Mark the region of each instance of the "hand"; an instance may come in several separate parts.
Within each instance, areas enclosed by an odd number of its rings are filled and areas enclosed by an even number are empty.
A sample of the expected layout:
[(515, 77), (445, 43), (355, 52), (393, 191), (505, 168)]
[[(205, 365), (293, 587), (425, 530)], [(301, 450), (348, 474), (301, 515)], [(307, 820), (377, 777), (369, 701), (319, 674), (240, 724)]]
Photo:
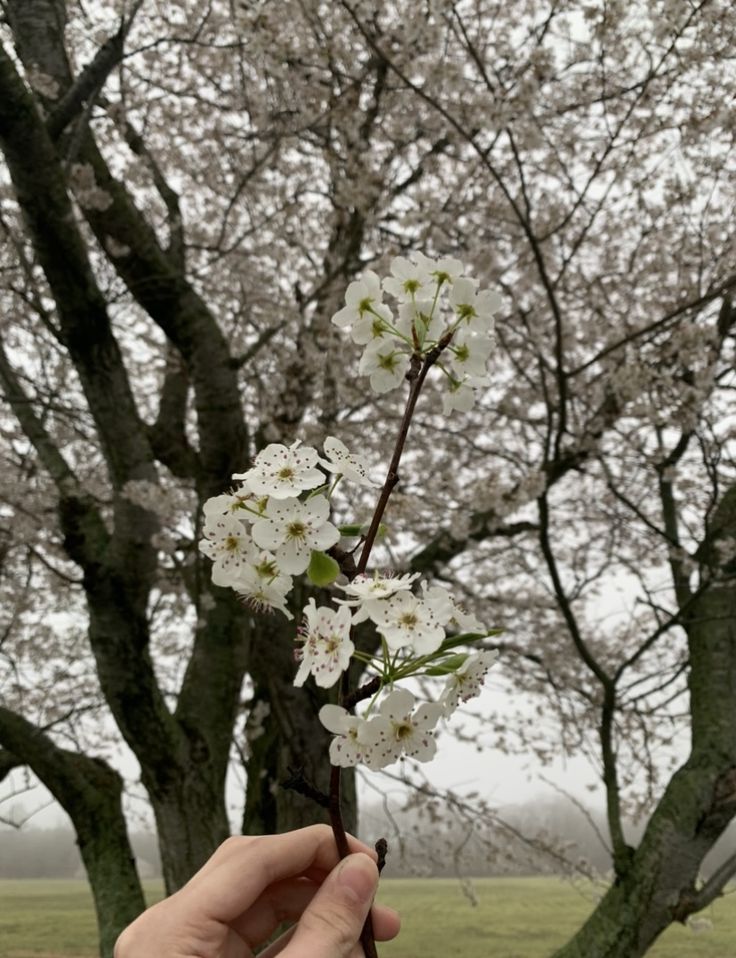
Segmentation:
[[(374, 851), (350, 836), (350, 855), (339, 864), (332, 829), (318, 825), (279, 835), (258, 837), (234, 837), (227, 840), (181, 890), (145, 911), (119, 937), (114, 950), (115, 958), (253, 958), (255, 948), (268, 939), (282, 921), (295, 921), (295, 925), (260, 954), (258, 958), (362, 958), (363, 952), (358, 941), (377, 887), (378, 877)], [(389, 940), (398, 934), (400, 922), (397, 912), (379, 905), (371, 911), (376, 940)]]

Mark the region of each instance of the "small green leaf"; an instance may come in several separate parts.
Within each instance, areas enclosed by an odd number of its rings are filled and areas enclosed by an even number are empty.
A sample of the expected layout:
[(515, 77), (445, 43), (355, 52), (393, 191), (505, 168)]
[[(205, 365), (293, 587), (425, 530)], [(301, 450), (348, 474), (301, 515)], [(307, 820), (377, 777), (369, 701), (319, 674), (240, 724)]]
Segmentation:
[(427, 669), (425, 674), (432, 676), (439, 676), (454, 673), (463, 663), (468, 658), (468, 654), (456, 654), (445, 659), (437, 665)]
[[(355, 537), (367, 535), (370, 525), (366, 523), (362, 524), (358, 523), (349, 523), (338, 527), (341, 536), (346, 537)], [(387, 534), (388, 528), (386, 524), (380, 522), (377, 532), (377, 538), (383, 538)]]
[(465, 633), (447, 638), (440, 647), (439, 652), (445, 652), (460, 645), (467, 645), (484, 639), (502, 634), (504, 629), (493, 629), (482, 633)]
[(313, 584), (324, 587), (334, 582), (340, 573), (340, 569), (338, 563), (330, 556), (323, 552), (314, 550), (311, 554), (311, 558), (307, 572), (308, 577)]
[(357, 537), (364, 533), (363, 532), (365, 527), (361, 523), (350, 524), (342, 525), (338, 527), (341, 536), (348, 537)]

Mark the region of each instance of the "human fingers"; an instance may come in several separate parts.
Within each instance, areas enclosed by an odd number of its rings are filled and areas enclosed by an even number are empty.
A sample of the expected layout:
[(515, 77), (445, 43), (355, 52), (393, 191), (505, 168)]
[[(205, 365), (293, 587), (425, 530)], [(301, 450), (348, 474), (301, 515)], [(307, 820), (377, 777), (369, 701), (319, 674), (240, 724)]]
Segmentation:
[[(333, 869), (339, 858), (331, 829), (325, 825), (317, 825), (278, 835), (252, 837), (240, 836), (227, 839), (212, 857), (179, 893), (184, 907), (191, 907), (208, 918), (230, 924), (256, 901), (267, 887), (279, 881), (304, 875), (320, 877)], [(348, 839), (351, 852), (361, 852), (375, 859), (375, 852), (350, 835)]]
[[(374, 935), (376, 941), (389, 941), (398, 935), (400, 928), (400, 915), (392, 909), (385, 906), (374, 906), (371, 911)], [(275, 958), (281, 954), (295, 933), (298, 926), (294, 925), (283, 934), (267, 948), (258, 954), (258, 958)], [(363, 958), (363, 948), (358, 944), (355, 949), (356, 958)]]
[(362, 928), (371, 906), (378, 882), (378, 871), (375, 863), (365, 854), (358, 853), (347, 856), (328, 876), (301, 917), (292, 936), (281, 953), (284, 958), (350, 958), (356, 951)]
[[(316, 882), (301, 878), (282, 881), (268, 887), (253, 905), (240, 916), (231, 922), (231, 926), (243, 940), (253, 947), (269, 938), (280, 924), (289, 921), (298, 921), (318, 891), (321, 881)], [(398, 914), (392, 909), (382, 906), (373, 906), (372, 917), (376, 940), (389, 940), (398, 933), (400, 922)]]

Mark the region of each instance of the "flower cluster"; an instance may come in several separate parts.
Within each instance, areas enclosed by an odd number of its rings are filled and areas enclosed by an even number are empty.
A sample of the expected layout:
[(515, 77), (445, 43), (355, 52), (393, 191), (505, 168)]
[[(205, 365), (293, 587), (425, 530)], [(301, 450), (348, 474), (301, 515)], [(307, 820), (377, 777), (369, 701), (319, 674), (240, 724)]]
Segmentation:
[[(416, 251), (411, 258), (397, 257), (391, 263), (391, 276), (381, 281), (375, 272), (368, 270), (347, 288), (344, 307), (332, 317), (332, 322), (341, 329), (348, 330), (354, 342), (365, 347), (359, 366), (359, 372), (370, 377), (371, 388), (378, 393), (384, 393), (400, 385), (409, 368), (412, 355), (424, 356), (442, 343), (443, 356), (436, 364), (445, 375), (447, 390), (443, 398), (443, 411), (447, 414), (454, 409), (468, 411), (473, 405), (476, 390), (489, 384), (487, 364), (493, 345), (493, 316), (501, 306), (502, 298), (491, 290), (478, 290), (476, 281), (464, 275), (464, 264), (453, 258), (432, 259)], [(396, 299), (395, 311), (382, 301), (384, 292)]]
[(359, 576), (346, 586), (339, 586), (349, 598), (338, 601), (354, 608), (353, 623), (357, 624), (368, 619), (373, 621), (379, 634), (383, 637), (390, 651), (395, 652), (407, 648), (417, 655), (427, 655), (439, 649), (446, 636), (445, 628), (449, 626), (467, 632), (479, 632), (484, 628), (475, 617), (467, 614), (456, 603), (448, 591), (440, 586), (429, 587), (422, 583), (422, 597), (410, 592), (413, 581), (419, 577), (417, 573), (401, 577)]
[(405, 756), (422, 761), (431, 761), (436, 751), (435, 728), (441, 718), (448, 718), (458, 705), (479, 694), (485, 677), (497, 656), (496, 651), (480, 651), (467, 656), (461, 666), (449, 676), (438, 702), (417, 704), (414, 695), (406, 689), (394, 688), (383, 699), (374, 715), (358, 716), (337, 705), (324, 705), (318, 715), (325, 728), (335, 735), (330, 746), (330, 760), (333, 765), (346, 767), (362, 763), (373, 769), (382, 768)]
[[(339, 610), (318, 606), (310, 599), (300, 637), (303, 644), (295, 684), (301, 686), (311, 672), (317, 685), (328, 688), (336, 684), (355, 651), (351, 636), (351, 626), (371, 620), (382, 640), (382, 653), (366, 663), (385, 675), (388, 666), (389, 684), (412, 675), (447, 675), (445, 687), (437, 703), (422, 703), (414, 710), (414, 697), (406, 690), (393, 687), (374, 713), (373, 702), (362, 718), (337, 705), (327, 705), (320, 710), (320, 720), (333, 735), (330, 752), (332, 765), (354, 765), (359, 762), (371, 768), (382, 768), (405, 755), (425, 762), (432, 758), (436, 748), (434, 733), (439, 718), (449, 718), (459, 704), (480, 693), (485, 676), (497, 656), (495, 650), (455, 655), (459, 640), (471, 641), (489, 634), (478, 620), (460, 607), (445, 588), (421, 583), (421, 596), (411, 591), (418, 574), (389, 577), (376, 574), (356, 576), (351, 583), (335, 585), (346, 597), (334, 600)], [(461, 633), (460, 638), (447, 636), (446, 629)]]
[[(310, 678), (323, 689), (333, 688), (355, 659), (362, 663), (367, 697), (377, 689), (361, 716), (339, 705), (324, 705), (318, 717), (333, 737), (329, 753), (333, 766), (362, 764), (379, 769), (405, 756), (427, 762), (436, 752), (436, 725), (479, 691), (496, 655), (495, 651), (458, 651), (492, 634), (473, 616), (464, 611), (446, 588), (417, 581), (418, 573), (395, 576), (359, 574), (343, 575), (335, 558), (327, 553), (341, 539), (341, 531), (330, 520), (330, 498), (341, 478), (368, 487), (375, 485), (364, 462), (335, 437), (326, 437), (322, 453), (297, 441), (289, 446), (273, 443), (258, 453), (251, 469), (232, 477), (239, 485), (230, 493), (207, 500), (200, 550), (212, 560), (212, 581), (217, 585), (231, 587), (254, 608), (280, 611), (292, 620), (287, 601), (294, 577), (306, 572), (314, 584), (338, 590), (332, 605), (319, 605), (310, 597), (297, 633), (295, 686), (302, 686)], [(370, 270), (348, 287), (345, 307), (332, 318), (336, 325), (349, 329), (354, 342), (365, 346), (359, 370), (370, 376), (372, 388), (380, 394), (400, 384), (411, 364), (437, 365), (448, 379), (444, 410), (471, 408), (475, 389), (488, 382), (486, 364), (491, 350), (493, 319), (501, 299), (464, 276), (461, 262), (449, 258), (433, 260), (417, 252), (410, 260), (399, 256), (391, 265), (392, 275), (383, 281)], [(436, 702), (421, 702), (397, 683), (412, 677), (443, 677), (446, 683)], [(353, 628), (370, 622), (378, 638), (375, 655), (355, 647)], [(360, 535), (366, 527), (359, 524), (342, 528), (342, 535)], [(398, 300), (397, 315), (382, 300), (384, 292)], [(386, 499), (376, 512), (379, 523)]]
[(289, 446), (271, 443), (258, 454), (251, 470), (232, 477), (241, 484), (231, 493), (208, 499), (204, 506), (205, 519), (200, 550), (213, 561), (212, 580), (217, 585), (230, 587), (257, 609), (279, 609), (289, 618), (293, 618), (286, 605), (286, 598), (293, 585), (293, 577), (306, 571), (315, 552), (320, 553), (336, 544), (340, 537), (339, 529), (329, 521), (330, 507), (328, 496), (320, 490), (327, 488), (332, 474), (349, 477), (360, 484), (373, 485), (363, 459), (350, 454), (341, 441), (329, 436), (324, 443), (325, 458), (320, 457), (317, 450), (296, 442)]

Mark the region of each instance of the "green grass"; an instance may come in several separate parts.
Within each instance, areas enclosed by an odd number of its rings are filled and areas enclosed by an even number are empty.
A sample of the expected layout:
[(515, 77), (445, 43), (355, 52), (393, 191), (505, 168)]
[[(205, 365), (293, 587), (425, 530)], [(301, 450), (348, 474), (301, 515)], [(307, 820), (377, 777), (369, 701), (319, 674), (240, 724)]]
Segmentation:
[[(596, 891), (591, 886), (547, 878), (478, 879), (472, 883), (479, 904), (472, 906), (457, 881), (392, 879), (382, 881), (379, 899), (402, 912), (403, 928), (398, 940), (380, 945), (380, 958), (541, 958), (547, 957), (571, 935), (594, 906)], [(0, 958), (94, 958), (96, 954), (96, 929), (90, 894), (84, 881), (0, 881)], [(736, 955), (736, 895), (726, 895), (698, 917), (710, 919), (713, 927), (699, 934), (680, 926), (671, 927), (649, 953), (652, 958), (732, 958)], [(148, 883), (146, 887), (150, 902), (160, 895), (160, 883)]]
[[(441, 879), (416, 880), (396, 879), (382, 882), (379, 899), (397, 909), (402, 914), (402, 931), (396, 941), (380, 945), (380, 958), (529, 958), (547, 958), (573, 934), (594, 907), (599, 892), (589, 884), (569, 882), (552, 878), (475, 879), (472, 884), (478, 903), (473, 907), (457, 881)], [(713, 922), (710, 930), (699, 933), (681, 926), (670, 927), (648, 954), (652, 958), (734, 958), (736, 954), (736, 894), (717, 902), (699, 916)]]
[[(90, 892), (86, 881), (58, 880), (0, 880), (0, 958), (60, 958), (93, 958), (98, 955), (96, 921)], [(147, 883), (146, 892), (150, 904), (162, 894), (160, 883)]]

